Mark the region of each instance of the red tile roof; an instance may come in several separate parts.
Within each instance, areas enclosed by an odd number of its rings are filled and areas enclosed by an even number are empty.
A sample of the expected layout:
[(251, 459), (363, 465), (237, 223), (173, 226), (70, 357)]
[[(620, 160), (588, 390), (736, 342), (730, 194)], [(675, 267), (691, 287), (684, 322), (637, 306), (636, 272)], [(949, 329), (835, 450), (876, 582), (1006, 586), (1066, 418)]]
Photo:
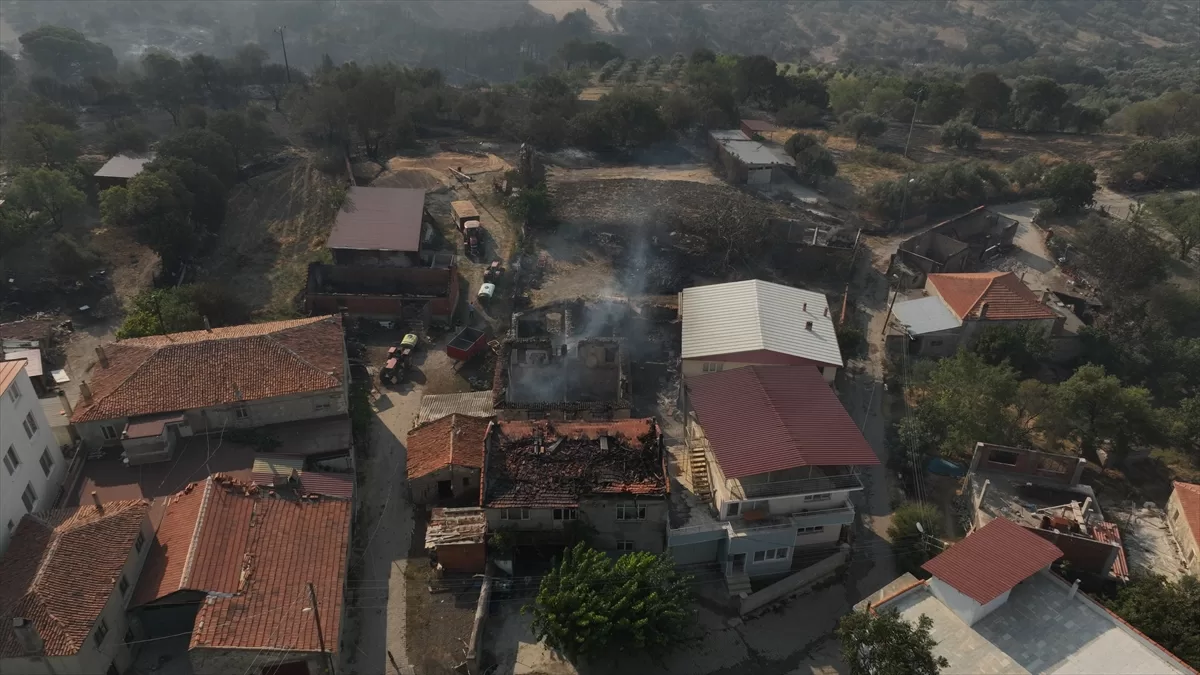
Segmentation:
[(1092, 534), (1095, 540), (1113, 545), (1118, 548), (1118, 552), (1112, 564), (1111, 575), (1119, 579), (1129, 579), (1129, 570), (1125, 552), (1117, 524), (1106, 522), (1100, 522), (1093, 526)]
[[(26, 364), (26, 359), (18, 359), (10, 361), (0, 361), (0, 395), (7, 391), (11, 383), (15, 381), (22, 369)], [(25, 394), (30, 392), (21, 392)]]
[(425, 191), (419, 188), (351, 187), (348, 192), (346, 204), (338, 214), (326, 246), (333, 249), (378, 250), (415, 252), (419, 250), (421, 237), (425, 195)]
[(1200, 544), (1200, 485), (1175, 481), (1173, 485), (1186, 521), (1194, 539)]
[(301, 651), (318, 651), (320, 647), (306, 589), (308, 580), (314, 583), (329, 648), (337, 649), (352, 507), (347, 499), (297, 499), (267, 492), (216, 476), (194, 485), (191, 492), (176, 496), (168, 506), (146, 568), (154, 573), (145, 575), (134, 596), (141, 604), (184, 588), (209, 593), (196, 618), (190, 648), (285, 648)]
[[(652, 418), (595, 422), (497, 422), (498, 435), (487, 452), (483, 474), (483, 506), (493, 508), (516, 507), (552, 508), (577, 506), (581, 498), (591, 495), (663, 496), (667, 494), (666, 470), (657, 424)], [(607, 450), (601, 444), (601, 437), (607, 438)]]
[(437, 470), (451, 465), (482, 469), (484, 442), (490, 419), (457, 414), (452, 414), (434, 421), (418, 426), (409, 432), (407, 438), (407, 475), (411, 478), (425, 476)]
[(1063, 552), (1055, 545), (1004, 518), (996, 518), (923, 565), (926, 571), (981, 604), (988, 603), (1063, 556)]
[(43, 641), (48, 656), (68, 656), (79, 652), (112, 595), (149, 512), (150, 504), (144, 500), (106, 502), (101, 510), (93, 506), (63, 509), (25, 516), (14, 530), (7, 550), (0, 560), (0, 657), (20, 656), (21, 648), (11, 628), (14, 617), (30, 619)]
[(74, 423), (188, 410), (339, 388), (344, 376), (344, 338), (340, 317), (329, 316), (228, 327), (116, 341), (103, 347), (108, 366), (96, 365), (91, 374), (90, 387), (94, 401), (90, 404), (79, 403), (71, 419)]
[(983, 303), (987, 305), (984, 315), (985, 320), (1013, 320), (1057, 318), (1057, 314), (1043, 303), (1017, 276), (1010, 272), (987, 272), (983, 273), (949, 273), (929, 274), (927, 278), (950, 309), (961, 319), (979, 319)]
[(736, 478), (805, 466), (861, 466), (878, 464), (879, 460), (829, 385), (814, 366), (753, 366), (689, 377), (687, 383), (689, 404), (696, 414), (725, 477)]

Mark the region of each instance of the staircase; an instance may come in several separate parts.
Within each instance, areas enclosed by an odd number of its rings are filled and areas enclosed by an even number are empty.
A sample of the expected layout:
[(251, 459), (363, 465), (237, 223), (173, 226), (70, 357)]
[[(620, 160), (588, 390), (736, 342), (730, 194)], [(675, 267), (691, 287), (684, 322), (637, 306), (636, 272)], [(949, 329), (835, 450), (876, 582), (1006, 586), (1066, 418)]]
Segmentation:
[(688, 459), (692, 491), (704, 501), (708, 501), (711, 497), (712, 491), (705, 452), (703, 446), (689, 446)]
[(737, 597), (744, 593), (748, 595), (753, 591), (747, 575), (743, 572), (736, 572), (726, 576), (726, 582), (728, 591), (731, 597)]

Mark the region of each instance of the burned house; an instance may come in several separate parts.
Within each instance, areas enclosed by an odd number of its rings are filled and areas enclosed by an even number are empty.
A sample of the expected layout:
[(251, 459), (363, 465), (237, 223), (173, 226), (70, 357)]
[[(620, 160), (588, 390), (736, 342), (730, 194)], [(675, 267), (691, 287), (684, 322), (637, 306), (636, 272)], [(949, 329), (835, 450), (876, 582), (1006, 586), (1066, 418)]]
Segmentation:
[(483, 475), (482, 505), (486, 513), (488, 532), (507, 531), (518, 545), (567, 544), (582, 531), (587, 531), (590, 543), (598, 549), (615, 552), (641, 551), (660, 552), (664, 550), (668, 505), (668, 483), (661, 431), (653, 419), (629, 419), (607, 422), (499, 421), (486, 440)]
[(630, 365), (623, 338), (606, 338), (537, 337), (509, 339), (503, 344), (497, 360), (493, 390), (495, 410), (499, 418), (505, 420), (601, 420), (624, 419), (630, 417)]
[(902, 242), (897, 253), (892, 256), (887, 275), (897, 280), (902, 288), (918, 288), (924, 285), (926, 274), (968, 272), (978, 269), (982, 261), (1011, 248), (1018, 226), (1017, 221), (980, 206), (973, 210), (942, 222)]

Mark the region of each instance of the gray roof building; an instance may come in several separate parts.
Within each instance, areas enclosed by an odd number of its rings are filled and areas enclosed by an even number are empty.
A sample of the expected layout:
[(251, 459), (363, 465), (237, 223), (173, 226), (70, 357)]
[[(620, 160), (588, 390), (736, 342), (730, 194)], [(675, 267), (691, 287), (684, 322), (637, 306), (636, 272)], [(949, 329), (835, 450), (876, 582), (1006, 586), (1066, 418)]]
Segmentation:
[(346, 203), (338, 215), (326, 245), (332, 249), (415, 252), (420, 250), (425, 194), (421, 188), (350, 187), (348, 193)]

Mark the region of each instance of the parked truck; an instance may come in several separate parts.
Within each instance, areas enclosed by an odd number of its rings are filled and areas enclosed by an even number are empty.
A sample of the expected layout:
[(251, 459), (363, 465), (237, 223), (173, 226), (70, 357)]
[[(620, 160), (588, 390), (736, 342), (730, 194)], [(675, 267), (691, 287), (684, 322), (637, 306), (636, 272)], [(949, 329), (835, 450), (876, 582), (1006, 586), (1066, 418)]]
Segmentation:
[(404, 335), (400, 345), (389, 347), (384, 367), (380, 369), (380, 383), (395, 385), (407, 372), (411, 365), (413, 355), (418, 345), (418, 335), (411, 333)]
[(456, 226), (462, 237), (465, 251), (469, 257), (478, 258), (482, 251), (482, 227), (479, 213), (474, 204), (468, 200), (452, 201), (451, 206)]

